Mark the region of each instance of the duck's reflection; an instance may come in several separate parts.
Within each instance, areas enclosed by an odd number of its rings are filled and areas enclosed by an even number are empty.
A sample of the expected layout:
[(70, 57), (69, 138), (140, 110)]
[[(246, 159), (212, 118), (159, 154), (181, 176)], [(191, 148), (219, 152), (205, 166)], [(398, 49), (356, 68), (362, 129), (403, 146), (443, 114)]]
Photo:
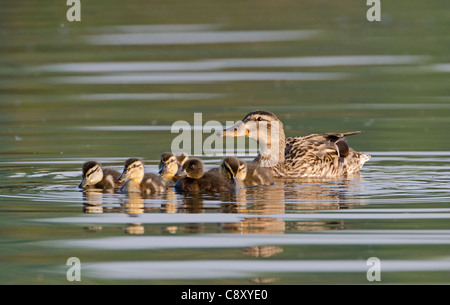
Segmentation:
[(82, 194), (83, 204), (83, 212), (86, 213), (90, 213), (94, 214), (103, 213), (103, 205), (102, 207), (103, 199), (103, 194), (101, 191), (86, 189), (88, 190), (83, 190)]
[[(144, 213), (144, 199), (140, 193), (128, 193), (126, 196), (126, 200), (122, 204), (122, 211), (132, 217), (138, 218), (137, 216)], [(140, 235), (145, 233), (145, 229), (141, 222), (132, 222), (125, 227), (124, 230), (125, 233), (135, 235)]]
[[(345, 223), (341, 221), (320, 221), (315, 220), (297, 221), (285, 220), (275, 215), (306, 212), (314, 210), (334, 210), (351, 208), (355, 205), (364, 204), (364, 199), (358, 198), (356, 194), (360, 193), (363, 184), (354, 182), (362, 181), (360, 177), (350, 179), (337, 179), (331, 180), (309, 179), (278, 179), (274, 185), (248, 187), (231, 192), (215, 193), (185, 193), (179, 194), (170, 189), (162, 195), (154, 196), (143, 196), (138, 193), (121, 194), (121, 203), (119, 208), (109, 199), (118, 194), (110, 194), (95, 190), (83, 191), (83, 212), (88, 213), (95, 213), (116, 212), (125, 213), (131, 216), (137, 216), (143, 213), (160, 212), (171, 214), (176, 213), (203, 213), (214, 212), (243, 214), (242, 221), (230, 223), (219, 223), (219, 232), (238, 234), (282, 234), (293, 231), (298, 232), (332, 230), (344, 229)], [(182, 225), (176, 224), (162, 227), (162, 232), (172, 234), (181, 233), (202, 233), (211, 231), (211, 226), (207, 227), (202, 223), (190, 223)], [(270, 253), (277, 254), (283, 252), (278, 250), (274, 251), (265, 250), (260, 248), (256, 250), (252, 248), (243, 250), (244, 255), (261, 256), (266, 257)], [(131, 234), (144, 234), (144, 227), (139, 222), (133, 222), (124, 231)], [(160, 205), (155, 208), (155, 202)], [(106, 202), (107, 208), (102, 206)], [(145, 204), (147, 199), (149, 204)]]
[[(309, 179), (296, 180), (290, 179), (278, 179), (274, 185), (248, 187), (234, 191), (219, 193), (176, 193), (171, 189), (162, 195), (154, 196), (143, 196), (139, 193), (119, 194), (112, 194), (91, 190), (83, 192), (83, 212), (88, 213), (125, 213), (138, 220), (140, 214), (147, 213), (188, 214), (192, 213), (203, 214), (214, 213), (243, 215), (238, 222), (224, 222), (212, 225), (207, 223), (166, 223), (160, 229), (161, 234), (191, 234), (214, 233), (237, 234), (284, 234), (290, 232), (301, 232), (335, 230), (344, 229), (346, 224), (342, 221), (326, 221), (316, 220), (294, 221), (285, 216), (276, 217), (279, 215), (309, 213), (316, 210), (328, 210), (349, 209), (356, 205), (364, 204), (364, 198), (359, 197), (365, 184), (358, 183), (362, 178), (356, 180), (344, 179), (327, 180)], [(286, 255), (282, 246), (276, 245), (265, 245), (263, 246), (252, 246), (243, 248), (240, 253), (244, 256), (263, 258)], [(145, 226), (138, 221), (130, 221), (123, 230), (128, 234), (145, 234)], [(260, 277), (249, 279), (256, 283), (270, 283), (276, 281), (276, 278), (267, 278)], [(99, 227), (92, 227), (92, 231), (99, 230)]]

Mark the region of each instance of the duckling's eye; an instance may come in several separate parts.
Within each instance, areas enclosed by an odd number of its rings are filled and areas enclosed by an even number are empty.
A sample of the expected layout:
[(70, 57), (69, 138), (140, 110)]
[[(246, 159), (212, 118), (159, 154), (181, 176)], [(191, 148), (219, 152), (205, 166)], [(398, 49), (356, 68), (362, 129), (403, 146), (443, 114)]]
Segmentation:
[(261, 117), (257, 117), (256, 121), (257, 120), (258, 121), (262, 121), (262, 118)]

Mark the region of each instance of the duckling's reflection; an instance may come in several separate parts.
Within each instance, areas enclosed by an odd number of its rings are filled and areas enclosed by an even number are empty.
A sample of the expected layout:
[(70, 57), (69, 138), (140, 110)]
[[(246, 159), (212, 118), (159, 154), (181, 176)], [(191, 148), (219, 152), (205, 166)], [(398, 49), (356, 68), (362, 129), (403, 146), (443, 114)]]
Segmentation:
[(131, 216), (136, 216), (140, 214), (144, 213), (144, 197), (139, 193), (128, 193), (125, 200), (122, 204), (122, 211), (127, 214)]
[(161, 210), (162, 212), (172, 214), (177, 213), (178, 209), (177, 201), (178, 199), (176, 194), (173, 189), (168, 189), (165, 194), (164, 198), (166, 202), (161, 204)]
[[(268, 186), (248, 187), (238, 191), (232, 195), (227, 202), (222, 202), (222, 211), (229, 213), (260, 215), (279, 214), (284, 214), (285, 210), (283, 185), (279, 184)], [(265, 234), (284, 233), (286, 223), (282, 220), (274, 217), (252, 216), (244, 219), (238, 223), (225, 223), (221, 224), (221, 231), (225, 233), (254, 234)]]
[(102, 207), (103, 199), (103, 193), (100, 191), (92, 189), (85, 189), (87, 190), (83, 190), (82, 194), (83, 206), (83, 212), (85, 213), (96, 214), (103, 213), (103, 205)]
[[(143, 196), (139, 193), (127, 193), (126, 196), (126, 201), (122, 203), (122, 211), (132, 217), (136, 217), (140, 214), (144, 213), (144, 200)], [(143, 225), (139, 222), (132, 222), (126, 226), (124, 230), (126, 234), (140, 235), (145, 233), (145, 229)]]
[[(96, 214), (100, 214), (104, 212), (102, 204), (103, 202), (103, 193), (101, 190), (93, 189), (86, 189), (82, 191), (83, 209), (83, 213)], [(89, 232), (97, 232), (102, 230), (104, 228), (101, 226), (91, 226), (83, 228)]]

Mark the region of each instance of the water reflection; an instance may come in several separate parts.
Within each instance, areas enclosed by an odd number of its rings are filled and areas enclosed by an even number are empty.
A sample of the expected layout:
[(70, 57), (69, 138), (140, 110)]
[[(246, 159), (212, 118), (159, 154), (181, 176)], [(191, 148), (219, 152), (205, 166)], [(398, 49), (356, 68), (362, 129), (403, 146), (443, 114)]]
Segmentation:
[[(199, 259), (203, 266), (196, 271), (196, 279), (242, 277), (254, 283), (276, 283), (284, 277), (278, 275), (287, 272), (282, 265), (271, 265), (273, 261), (283, 261), (292, 257), (293, 252), (303, 255), (315, 247), (344, 246), (343, 248), (392, 247), (444, 247), (449, 244), (449, 231), (440, 225), (450, 218), (449, 208), (438, 203), (448, 197), (448, 175), (444, 165), (449, 153), (391, 153), (374, 153), (374, 160), (364, 171), (364, 178), (358, 175), (347, 179), (278, 179), (275, 185), (260, 187), (249, 187), (235, 192), (213, 193), (176, 193), (171, 189), (160, 195), (118, 194), (94, 190), (76, 193), (83, 199), (83, 212), (91, 215), (46, 219), (40, 221), (61, 223), (69, 226), (74, 223), (89, 224), (84, 229), (94, 233), (104, 230), (103, 226), (118, 231), (114, 234), (97, 238), (60, 240), (45, 244), (58, 247), (76, 248), (80, 251), (104, 250), (109, 251), (147, 251), (150, 258), (135, 263), (135, 269), (126, 271), (130, 278), (164, 279), (163, 269), (172, 273), (171, 279), (183, 279), (187, 269), (194, 268)], [(265, 262), (249, 273), (230, 273), (226, 270), (218, 270), (213, 265), (226, 266), (240, 260), (247, 260), (251, 262)], [(92, 268), (92, 277), (110, 278), (116, 276), (113, 269), (129, 262), (104, 262)], [(421, 187), (422, 200), (433, 201), (433, 207), (404, 206)], [(60, 200), (61, 194), (55, 195), (55, 188), (45, 188), (46, 195), (35, 196), (35, 200), (42, 200), (46, 197)], [(442, 230), (419, 229), (411, 230), (411, 225), (419, 226), (430, 221)], [(306, 260), (316, 271), (329, 264), (327, 260), (314, 261)], [(170, 261), (154, 260), (153, 252), (166, 253)], [(222, 256), (214, 257), (217, 250), (231, 256), (231, 260), (221, 260)], [(260, 272), (260, 268), (273, 268), (277, 276)], [(415, 175), (421, 167), (426, 167), (427, 177)], [(205, 252), (213, 263), (208, 266), (203, 264)], [(146, 269), (146, 264), (165, 266), (161, 269)], [(189, 251), (190, 260), (178, 259), (186, 253), (182, 251)], [(382, 208), (373, 205), (385, 202), (390, 204)], [(303, 266), (299, 266), (296, 272), (306, 272)], [(391, 197), (400, 205), (393, 207)], [(379, 224), (393, 224), (387, 229)], [(65, 179), (77, 180), (72, 175)], [(321, 255), (319, 250), (313, 256)], [(208, 160), (212, 165), (216, 160)], [(146, 271), (141, 274), (137, 269)]]
[[(274, 68), (297, 67), (324, 67), (347, 66), (360, 66), (365, 65), (369, 66), (384, 65), (415, 65), (425, 62), (427, 58), (426, 56), (407, 56), (399, 55), (365, 56), (359, 55), (357, 56), (325, 56), (291, 57), (246, 58), (232, 58), (206, 59), (194, 61), (176, 61), (132, 62), (101, 62), (79, 63), (69, 63), (45, 65), (32, 68), (32, 70), (43, 72), (64, 73), (101, 73), (124, 72), (150, 72), (173, 71), (196, 71), (217, 70), (243, 68)], [(140, 99), (147, 95), (151, 99), (159, 98), (166, 99), (168, 94), (143, 94), (133, 93), (132, 95)], [(172, 94), (174, 98), (189, 99), (194, 98), (196, 94)], [(199, 94), (199, 98), (204, 98), (206, 97)], [(95, 93), (87, 96), (97, 96)]]
[(230, 43), (270, 42), (271, 41), (286, 41), (304, 39), (309, 38), (320, 33), (319, 30), (282, 30), (278, 31), (212, 31), (174, 32), (152, 33), (140, 33), (110, 34), (104, 34), (85, 36), (84, 39), (88, 44), (97, 45), (178, 45)]
[[(231, 192), (215, 193), (175, 193), (173, 189), (169, 189), (164, 195), (142, 195), (137, 193), (121, 194), (116, 194), (121, 200), (120, 207), (111, 205), (106, 196), (111, 195), (106, 193), (92, 190), (83, 192), (84, 213), (124, 213), (131, 216), (123, 231), (128, 234), (141, 235), (145, 234), (145, 219), (141, 215), (159, 213), (176, 215), (203, 214), (208, 219), (212, 210), (222, 214), (235, 214), (240, 216), (229, 221), (225, 219), (215, 221), (218, 225), (218, 231), (223, 234), (249, 234), (272, 235), (283, 234), (289, 231), (300, 232), (344, 229), (344, 221), (308, 219), (299, 221), (287, 219), (279, 216), (295, 211), (330, 210), (349, 209), (352, 205), (346, 200), (349, 195), (349, 190), (355, 183), (350, 180), (338, 180), (326, 181), (312, 180), (278, 179), (275, 185), (250, 187)], [(179, 233), (201, 235), (207, 233), (207, 224), (203, 221), (190, 221), (185, 217), (185, 223), (172, 223), (161, 220), (166, 226), (161, 227), (161, 233), (167, 233), (173, 235)], [(240, 253), (244, 256), (249, 256), (259, 258), (277, 256), (285, 251), (281, 243), (269, 243), (262, 245), (243, 246)], [(188, 238), (184, 238), (186, 245), (192, 244)], [(102, 205), (108, 205), (109, 209), (103, 209)], [(256, 281), (265, 280), (258, 277)]]

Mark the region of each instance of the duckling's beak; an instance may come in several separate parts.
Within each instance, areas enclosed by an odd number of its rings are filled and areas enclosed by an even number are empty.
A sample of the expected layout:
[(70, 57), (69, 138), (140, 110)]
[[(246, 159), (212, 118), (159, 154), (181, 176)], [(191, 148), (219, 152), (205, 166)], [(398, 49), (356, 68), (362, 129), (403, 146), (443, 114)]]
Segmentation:
[(220, 136), (227, 137), (225, 136), (234, 137), (239, 137), (244, 136), (248, 137), (249, 135), (249, 131), (244, 122), (241, 121), (236, 124), (222, 131), (217, 133), (218, 136)]
[(78, 187), (79, 188), (86, 188), (84, 187), (88, 186), (89, 182), (89, 179), (86, 177), (84, 177), (80, 183)]
[(129, 173), (125, 168), (124, 170), (118, 179), (119, 182), (122, 182), (128, 179), (129, 177)]
[(244, 183), (240, 178), (234, 177), (233, 178), (233, 182), (237, 189), (243, 189), (245, 188), (245, 184)]
[(176, 174), (175, 175), (175, 176), (179, 176), (183, 175), (184, 170), (183, 166), (180, 166), (179, 164), (178, 169), (178, 170)]
[(161, 167), (158, 173), (161, 175), (163, 175), (167, 173), (167, 168), (165, 164), (162, 164), (160, 165)]

